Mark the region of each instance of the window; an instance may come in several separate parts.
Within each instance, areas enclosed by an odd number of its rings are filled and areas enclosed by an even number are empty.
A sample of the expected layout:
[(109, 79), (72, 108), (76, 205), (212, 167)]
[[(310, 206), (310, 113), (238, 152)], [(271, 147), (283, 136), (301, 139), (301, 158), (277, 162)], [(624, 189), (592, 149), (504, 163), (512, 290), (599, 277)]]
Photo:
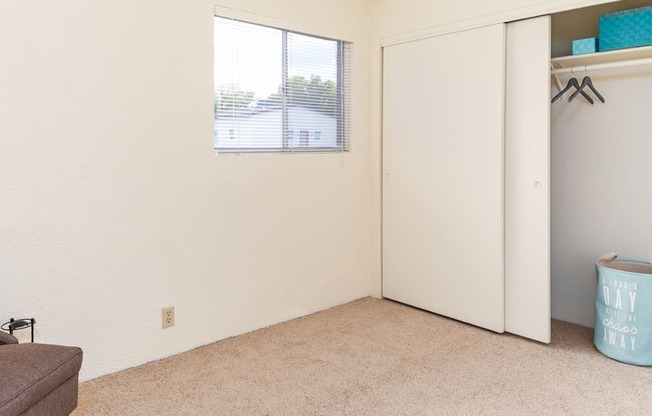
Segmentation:
[[(219, 153), (236, 152), (272, 152), (347, 151), (349, 147), (349, 128), (350, 44), (343, 41), (311, 36), (215, 16), (215, 72), (215, 92), (214, 109), (215, 117), (214, 146)], [(319, 132), (312, 141), (309, 132)]]
[(305, 130), (302, 130), (300, 133), (299, 144), (300, 146), (305, 147), (309, 146), (309, 131)]

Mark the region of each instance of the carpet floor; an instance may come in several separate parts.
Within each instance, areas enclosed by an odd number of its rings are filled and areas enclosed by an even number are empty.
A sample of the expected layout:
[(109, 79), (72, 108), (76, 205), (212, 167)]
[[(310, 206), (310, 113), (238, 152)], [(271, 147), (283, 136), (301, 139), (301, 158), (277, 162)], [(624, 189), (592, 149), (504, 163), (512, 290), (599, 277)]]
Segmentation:
[(546, 345), (508, 334), (497, 334), (391, 301), (366, 298), (345, 305), (209, 345), (169, 358), (81, 384), (79, 391), (79, 405), (73, 416), (94, 415), (497, 415), (652, 415), (652, 369), (619, 363), (600, 354), (592, 345), (592, 330), (553, 320), (552, 344)]

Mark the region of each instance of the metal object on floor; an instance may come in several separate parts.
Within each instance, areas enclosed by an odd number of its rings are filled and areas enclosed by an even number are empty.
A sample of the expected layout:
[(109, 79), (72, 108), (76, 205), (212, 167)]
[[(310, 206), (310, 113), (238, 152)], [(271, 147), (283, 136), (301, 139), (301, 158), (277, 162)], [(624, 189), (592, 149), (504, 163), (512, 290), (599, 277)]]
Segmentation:
[(24, 318), (18, 319), (10, 318), (10, 320), (1, 325), (0, 328), (4, 331), (8, 331), (11, 336), (15, 330), (23, 330), (29, 328), (31, 329), (31, 342), (34, 343), (34, 327), (36, 322), (34, 318)]

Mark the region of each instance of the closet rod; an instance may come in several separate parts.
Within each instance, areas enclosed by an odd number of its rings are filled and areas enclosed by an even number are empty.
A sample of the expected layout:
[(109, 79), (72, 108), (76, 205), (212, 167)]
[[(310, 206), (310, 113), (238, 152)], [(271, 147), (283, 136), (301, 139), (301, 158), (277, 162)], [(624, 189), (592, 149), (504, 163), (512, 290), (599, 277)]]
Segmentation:
[(589, 71), (593, 70), (606, 69), (637, 66), (644, 65), (652, 65), (652, 58), (645, 58), (643, 59), (639, 59), (605, 63), (597, 64), (593, 64), (570, 67), (566, 67), (558, 68), (551, 70), (551, 74), (554, 75), (566, 73), (580, 73), (584, 71)]

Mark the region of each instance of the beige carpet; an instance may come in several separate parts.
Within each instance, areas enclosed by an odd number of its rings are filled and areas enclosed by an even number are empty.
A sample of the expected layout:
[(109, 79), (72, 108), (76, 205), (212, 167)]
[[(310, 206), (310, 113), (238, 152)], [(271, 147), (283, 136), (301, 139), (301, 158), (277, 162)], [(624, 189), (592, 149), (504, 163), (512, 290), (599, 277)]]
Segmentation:
[(561, 322), (553, 322), (553, 343), (545, 345), (506, 334), (496, 334), (390, 301), (367, 298), (352, 303), (197, 349), (181, 355), (85, 383), (80, 386), (79, 406), (74, 415), (466, 415), (652, 415), (652, 369), (626, 365), (604, 357), (592, 346), (592, 330)]

